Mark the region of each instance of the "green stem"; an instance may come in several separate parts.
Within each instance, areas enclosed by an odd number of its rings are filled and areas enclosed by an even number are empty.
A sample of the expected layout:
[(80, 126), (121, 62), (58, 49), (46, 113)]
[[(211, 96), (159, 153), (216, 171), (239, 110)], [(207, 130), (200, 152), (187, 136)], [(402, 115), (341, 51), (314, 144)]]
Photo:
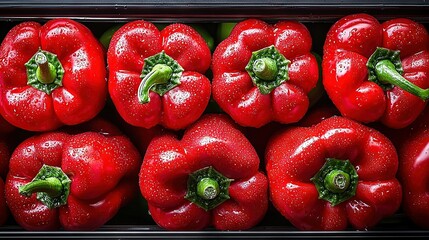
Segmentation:
[(425, 101), (429, 98), (429, 89), (423, 89), (417, 86), (406, 79), (397, 71), (393, 63), (390, 60), (386, 59), (378, 62), (375, 66), (375, 70), (377, 77), (380, 81), (384, 83), (388, 83), (398, 87), (418, 97)]
[(156, 64), (153, 68), (142, 80), (139, 86), (138, 91), (138, 99), (140, 103), (145, 104), (143, 103), (148, 103), (150, 100), (149, 95), (151, 88), (155, 86), (156, 85), (163, 84), (167, 84), (170, 79), (172, 75), (173, 71), (171, 67), (165, 64)]
[(256, 75), (258, 77), (263, 80), (267, 81), (271, 81), (276, 78), (278, 71), (276, 61), (271, 58), (265, 57), (263, 58), (257, 59), (253, 64), (253, 71)]
[(353, 197), (356, 193), (357, 186), (358, 182), (358, 176), (356, 170), (352, 164), (347, 160), (340, 160), (331, 158), (327, 158), (325, 163), (315, 176), (310, 179), (314, 184), (319, 194), (319, 199), (323, 199), (331, 203), (332, 206), (339, 204)]
[(343, 192), (349, 187), (350, 183), (350, 175), (340, 170), (333, 170), (327, 174), (324, 181), (325, 187), (330, 191), (335, 193), (339, 193)]
[(27, 84), (47, 94), (51, 94), (54, 90), (62, 86), (62, 82), (65, 71), (60, 62), (55, 54), (39, 49), (39, 51), (34, 54), (25, 65), (27, 74)]
[(287, 59), (272, 45), (268, 47), (252, 52), (252, 55), (250, 59), (245, 68), (252, 80), (255, 86), (257, 86), (261, 94), (268, 94), (277, 87), (281, 85), (285, 81), (289, 80), (288, 70), (288, 66), (291, 62)]
[(34, 193), (39, 192), (43, 192), (47, 194), (48, 196), (53, 198), (57, 197), (61, 195), (63, 191), (63, 186), (61, 182), (58, 178), (53, 177), (49, 177), (44, 180), (39, 180), (33, 181), (27, 184), (20, 187), (19, 189), (19, 193), (26, 196), (30, 196)]
[(207, 200), (213, 199), (217, 197), (219, 193), (219, 185), (217, 181), (213, 179), (209, 178), (204, 178), (200, 180), (197, 185), (197, 195)]
[(232, 180), (224, 176), (220, 173), (216, 171), (213, 167), (209, 166), (198, 170), (190, 174), (188, 180), (188, 188), (186, 193), (185, 198), (203, 209), (207, 211), (213, 209), (229, 199), (229, 187)]
[(34, 58), (36, 63), (38, 66), (36, 72), (36, 74), (38, 81), (42, 83), (47, 84), (53, 83), (57, 76), (56, 70), (54, 65), (50, 64), (46, 56), (43, 52), (37, 52)]
[(34, 177), (32, 181), (26, 184), (19, 187), (19, 193), (24, 196), (29, 197), (36, 192), (36, 198), (40, 201), (46, 206), (51, 209), (67, 204), (67, 200), (70, 192), (71, 181), (61, 168), (47, 165), (43, 165), (40, 169), (37, 175)]

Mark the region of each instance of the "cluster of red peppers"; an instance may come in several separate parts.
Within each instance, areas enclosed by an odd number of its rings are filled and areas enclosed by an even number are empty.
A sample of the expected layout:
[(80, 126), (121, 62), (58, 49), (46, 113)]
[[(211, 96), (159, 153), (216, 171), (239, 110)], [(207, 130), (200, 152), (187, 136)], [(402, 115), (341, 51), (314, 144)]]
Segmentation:
[[(34, 22), (24, 22), (11, 29), (0, 46), (0, 219), (0, 225), (7, 221), (9, 213), (20, 226), (29, 230), (91, 230), (99, 228), (110, 220), (140, 192), (146, 201), (150, 215), (160, 227), (170, 230), (200, 230), (212, 227), (219, 230), (245, 230), (256, 226), (264, 219), (270, 204), (296, 228), (304, 230), (343, 230), (349, 227), (360, 230), (372, 229), (385, 218), (394, 214), (401, 208), (419, 227), (428, 228), (429, 206), (426, 186), (429, 176), (429, 127), (427, 123), (429, 111), (424, 111), (429, 92), (429, 36), (424, 26), (409, 19), (394, 19), (382, 23), (368, 14), (354, 14), (340, 19), (329, 30), (323, 48), (323, 61), (312, 51), (312, 37), (305, 25), (295, 21), (280, 21), (272, 25), (253, 18), (234, 24), (231, 33), (213, 49), (202, 31), (180, 22), (160, 27), (143, 20), (136, 20), (116, 27), (103, 37), (103, 47), (87, 27), (71, 19), (48, 20), (44, 25)], [(6, 136), (17, 128), (27, 131), (30, 136), (13, 147)], [(313, 96), (320, 96), (323, 89), (328, 94), (328, 105), (313, 105)], [(206, 114), (209, 104), (214, 101), (223, 113)], [(379, 121), (383, 126), (378, 130), (368, 124)], [(391, 139), (398, 129), (402, 129), (400, 138)], [(113, 108), (113, 112), (102, 112), (107, 106)], [(212, 83), (208, 77), (210, 69), (213, 75)]]

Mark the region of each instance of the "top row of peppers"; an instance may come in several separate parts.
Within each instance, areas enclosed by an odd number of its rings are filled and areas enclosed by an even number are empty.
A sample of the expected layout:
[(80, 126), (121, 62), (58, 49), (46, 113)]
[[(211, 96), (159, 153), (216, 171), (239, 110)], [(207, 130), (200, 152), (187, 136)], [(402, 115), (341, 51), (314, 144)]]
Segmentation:
[[(284, 124), (296, 122), (303, 118), (310, 104), (308, 96), (318, 83), (319, 71), (316, 57), (310, 52), (312, 43), (310, 33), (302, 23), (284, 20), (272, 26), (255, 18), (238, 23), (229, 36), (216, 47), (213, 56), (203, 38), (191, 27), (181, 24), (172, 24), (159, 31), (155, 25), (144, 21), (133, 21), (119, 28), (114, 34), (107, 51), (108, 79), (107, 83), (103, 48), (86, 27), (70, 19), (50, 20), (43, 26), (33, 22), (20, 23), (7, 34), (0, 48), (0, 113), (13, 125), (30, 131), (49, 131), (64, 125), (76, 125), (95, 117), (103, 107), (108, 92), (122, 118), (131, 125), (148, 128), (159, 125), (175, 130), (188, 128), (180, 139), (171, 132), (154, 137), (147, 149), (139, 175), (141, 193), (148, 202), (151, 215), (160, 226), (169, 229), (201, 229), (212, 224), (217, 229), (247, 229), (257, 224), (268, 210), (267, 188), (274, 206), (299, 229), (345, 229), (349, 222), (355, 229), (365, 229), (375, 226), (383, 217), (391, 215), (399, 208), (402, 198), (401, 185), (395, 177), (398, 166), (398, 156), (393, 145), (386, 136), (366, 126), (342, 117), (333, 117), (307, 128), (290, 128), (272, 137), (265, 152), (267, 178), (259, 169), (259, 159), (255, 150), (240, 131), (226, 117), (209, 115), (200, 118), (212, 95), (220, 107), (238, 124), (248, 127), (261, 127), (273, 121)], [(19, 146), (11, 158), (6, 185), (6, 196), (11, 211), (21, 225), (29, 229), (50, 229), (58, 227), (57, 215), (65, 229), (87, 228), (92, 230), (107, 221), (132, 190), (126, 182), (136, 176), (140, 158), (132, 145), (114, 129), (112, 133), (106, 130), (78, 135), (51, 132), (31, 138)], [(403, 128), (411, 124), (423, 110), (429, 85), (428, 34), (422, 25), (407, 19), (395, 19), (381, 24), (370, 15), (358, 14), (345, 17), (332, 26), (326, 39), (322, 66), (324, 88), (343, 116), (364, 122), (380, 121), (390, 128)], [(110, 211), (100, 212), (87, 210), (109, 201), (113, 202)], [(88, 161), (105, 155), (113, 156), (106, 161), (110, 171), (99, 171), (103, 161)], [(204, 74), (210, 66), (213, 72), (212, 85)], [(34, 192), (47, 208), (29, 198)], [(67, 205), (55, 212), (55, 205)], [(34, 217), (34, 206), (41, 214)], [(45, 185), (61, 186), (53, 190)], [(47, 167), (43, 163), (64, 168)], [(102, 152), (91, 152), (98, 147)], [(47, 178), (46, 173), (55, 175)]]
[[(2, 42), (0, 49), (0, 113), (8, 122), (22, 129), (33, 131), (46, 131), (56, 129), (63, 125), (76, 125), (95, 117), (103, 108), (108, 93), (122, 118), (131, 125), (146, 128), (160, 125), (173, 130), (184, 129), (199, 118), (206, 108), (212, 95), (217, 104), (239, 124), (248, 127), (260, 127), (272, 121), (287, 124), (296, 122), (302, 118), (309, 108), (309, 94), (316, 86), (319, 76), (319, 67), (315, 56), (311, 53), (312, 41), (310, 33), (303, 24), (292, 21), (281, 21), (273, 25), (254, 19), (245, 20), (235, 26), (229, 36), (216, 47), (212, 58), (210, 49), (202, 36), (190, 26), (183, 24), (171, 24), (160, 31), (154, 24), (141, 20), (127, 23), (114, 32), (107, 51), (107, 74), (103, 47), (86, 26), (69, 19), (50, 20), (42, 26), (34, 22), (24, 22), (11, 29)], [(409, 19), (394, 19), (381, 24), (373, 17), (363, 13), (344, 17), (334, 24), (328, 32), (323, 49), (323, 85), (328, 95), (343, 116), (365, 123), (379, 121), (391, 128), (403, 128), (411, 124), (423, 110), (429, 97), (429, 48), (429, 36), (424, 26)], [(213, 73), (212, 83), (204, 74), (210, 67)]]

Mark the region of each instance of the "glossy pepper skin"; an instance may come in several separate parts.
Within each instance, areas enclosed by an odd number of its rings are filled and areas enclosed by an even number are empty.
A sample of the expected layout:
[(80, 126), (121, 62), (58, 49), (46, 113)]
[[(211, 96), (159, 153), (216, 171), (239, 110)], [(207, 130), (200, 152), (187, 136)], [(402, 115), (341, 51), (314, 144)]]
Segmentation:
[(16, 148), (11, 157), (9, 171), (6, 181), (6, 199), (11, 212), (18, 224), (28, 230), (55, 230), (61, 228), (67, 230), (95, 230), (104, 224), (116, 214), (120, 207), (127, 203), (133, 196), (137, 187), (137, 176), (141, 161), (138, 151), (131, 143), (129, 139), (120, 133), (113, 125), (97, 119), (96, 122), (87, 123), (78, 130), (74, 129), (70, 130), (44, 133), (27, 139)]
[(424, 26), (411, 20), (402, 18), (390, 20), (381, 24), (372, 16), (365, 14), (357, 14), (347, 16), (339, 20), (332, 26), (327, 35), (324, 46), (323, 65), (323, 84), (329, 96), (343, 116), (365, 123), (380, 121), (385, 125), (391, 128), (403, 128), (412, 123), (422, 111), (426, 105), (426, 101), (429, 96), (429, 90), (422, 90), (429, 87), (429, 36)]
[(107, 93), (106, 70), (103, 50), (97, 39), (93, 35), (88, 28), (78, 22), (68, 19), (55, 19), (46, 22), (43, 26), (35, 22), (24, 22), (13, 27), (5, 37), (0, 47), (0, 101), (0, 112), (7, 121), (20, 128), (31, 131), (46, 131), (56, 129), (63, 125), (75, 125), (89, 120), (96, 116), (104, 106)]
[(223, 115), (205, 115), (186, 130), (180, 141), (176, 135), (168, 133), (155, 137), (150, 144), (144, 158), (140, 173), (140, 188), (143, 196), (147, 199), (151, 216), (158, 225), (169, 230), (199, 230), (211, 226), (220, 230), (243, 230), (255, 226), (264, 216), (268, 207), (268, 182), (266, 176), (258, 170), (260, 162), (256, 152), (250, 143), (235, 126), (231, 119)]
[(213, 78), (212, 87), (213, 97), (220, 107), (239, 124), (246, 127), (260, 127), (272, 121), (276, 121), (284, 124), (296, 122), (304, 116), (309, 106), (308, 94), (316, 85), (318, 78), (318, 65), (316, 59), (310, 52), (312, 44), (312, 38), (307, 28), (301, 23), (290, 21), (282, 21), (272, 25), (256, 19), (248, 19), (237, 24), (230, 33), (229, 37), (220, 43), (215, 50), (212, 62)]
[(403, 202), (402, 207), (407, 216), (420, 227), (427, 229), (429, 228), (429, 224), (427, 220), (429, 216), (429, 207), (427, 203), (429, 199), (428, 194), (427, 184), (429, 176), (429, 156), (428, 152), (429, 136), (429, 128), (428, 123), (429, 115), (429, 111), (425, 110), (423, 114), (411, 125), (407, 135), (403, 134), (401, 139), (397, 141), (399, 160), (399, 175), (403, 188)]
[(117, 110), (123, 119), (130, 124), (139, 127), (150, 128), (156, 125), (161, 125), (167, 128), (176, 130), (184, 128), (199, 118), (209, 102), (211, 91), (210, 81), (203, 75), (210, 66), (211, 53), (204, 39), (192, 28), (183, 24), (172, 24), (159, 31), (156, 26), (151, 23), (142, 20), (138, 20), (126, 24), (116, 31), (111, 40), (107, 54), (109, 71), (109, 93)]
[(292, 127), (280, 133), (271, 139), (267, 147), (266, 156), (267, 163), (266, 167), (270, 186), (270, 195), (273, 203), (280, 213), (284, 216), (297, 228), (301, 230), (344, 230), (350, 225), (354, 228), (360, 230), (369, 229), (374, 226), (382, 219), (395, 213), (401, 205), (401, 185), (395, 177), (398, 167), (398, 159), (396, 151), (392, 143), (382, 134), (370, 128), (351, 120), (341, 117), (334, 116), (310, 127)]

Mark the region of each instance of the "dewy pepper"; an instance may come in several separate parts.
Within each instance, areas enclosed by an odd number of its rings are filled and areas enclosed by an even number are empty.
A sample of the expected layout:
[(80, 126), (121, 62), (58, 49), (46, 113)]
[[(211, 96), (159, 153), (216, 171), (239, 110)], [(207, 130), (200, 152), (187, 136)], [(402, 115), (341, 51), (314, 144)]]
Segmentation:
[(392, 143), (384, 135), (373, 129), (343, 117), (334, 116), (310, 127), (292, 127), (273, 137), (268, 144), (266, 154), (266, 168), (269, 180), (271, 198), (275, 208), (296, 227), (302, 230), (345, 230), (350, 224), (354, 229), (363, 230), (372, 228), (384, 218), (394, 214), (400, 206), (402, 193), (400, 183), (395, 177), (398, 167), (398, 159), (396, 151)]
[(238, 124), (248, 127), (260, 127), (272, 121), (276, 121), (284, 124), (296, 122), (304, 116), (309, 106), (308, 93), (315, 87), (318, 80), (318, 66), (316, 58), (310, 52), (312, 44), (312, 38), (307, 28), (301, 23), (290, 21), (282, 21), (272, 26), (262, 21), (254, 19), (248, 19), (237, 24), (232, 31), (228, 38), (221, 42), (214, 51), (212, 65), (213, 75), (212, 90), (214, 99), (224, 111), (230, 115)]
[(109, 83), (109, 92), (115, 106), (122, 118), (131, 125), (147, 128), (160, 124), (167, 128), (176, 130), (184, 128), (198, 119), (204, 111), (209, 101), (211, 92), (210, 82), (203, 74), (209, 69), (211, 58), (210, 50), (202, 37), (192, 28), (183, 24), (172, 24), (159, 31), (156, 26), (151, 23), (142, 20), (138, 20), (126, 24), (116, 31), (111, 40), (108, 51)]
[(403, 189), (403, 209), (407, 216), (419, 226), (426, 229), (429, 229), (429, 204), (428, 206), (429, 198), (427, 184), (429, 181), (429, 153), (428, 149), (429, 145), (429, 127), (428, 123), (429, 117), (429, 111), (426, 109), (422, 115), (411, 125), (407, 135), (402, 135), (403, 137), (397, 141), (399, 160), (399, 174)]
[(97, 115), (104, 106), (107, 93), (106, 70), (104, 58), (104, 53), (100, 44), (87, 27), (77, 22), (67, 19), (53, 19), (42, 26), (35, 22), (25, 22), (17, 25), (11, 29), (4, 39), (0, 47), (0, 105), (0, 112), (7, 121), (20, 128), (32, 131), (43, 131), (52, 130), (64, 125), (75, 125), (89, 120)]
[(390, 20), (381, 24), (372, 16), (365, 14), (357, 14), (344, 17), (335, 23), (328, 32), (324, 46), (323, 65), (323, 84), (329, 96), (343, 116), (365, 123), (379, 121), (391, 128), (403, 128), (412, 123), (423, 110), (429, 97), (429, 68), (429, 36), (424, 26), (411, 20), (402, 18)]
[[(53, 230), (61, 228), (68, 230), (91, 230), (99, 228), (114, 216), (122, 205), (127, 203), (134, 195), (137, 189), (138, 173), (141, 162), (140, 154), (127, 137), (123, 135), (112, 125), (97, 119), (67, 133), (62, 131), (50, 132), (28, 138), (17, 147), (11, 156), (9, 171), (6, 181), (6, 199), (11, 212), (18, 224), (28, 230)], [(89, 132), (85, 128), (94, 129)]]
[(206, 115), (188, 128), (181, 139), (169, 132), (155, 137), (150, 144), (146, 153), (140, 172), (140, 187), (142, 194), (148, 202), (150, 214), (158, 225), (169, 230), (199, 230), (211, 226), (220, 230), (243, 230), (253, 227), (263, 219), (268, 207), (268, 184), (266, 176), (258, 170), (260, 162), (256, 152), (250, 143), (235, 126), (231, 119), (223, 115)]

